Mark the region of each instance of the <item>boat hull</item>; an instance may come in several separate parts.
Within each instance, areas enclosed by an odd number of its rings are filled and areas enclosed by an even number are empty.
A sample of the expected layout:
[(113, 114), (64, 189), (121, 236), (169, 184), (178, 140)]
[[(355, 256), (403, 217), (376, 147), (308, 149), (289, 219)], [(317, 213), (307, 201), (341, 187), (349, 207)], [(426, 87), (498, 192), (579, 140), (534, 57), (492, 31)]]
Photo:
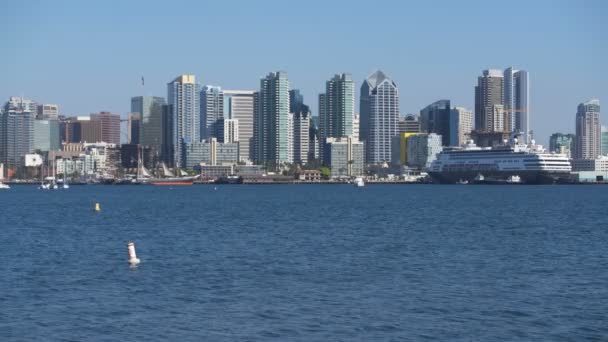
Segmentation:
[[(560, 183), (568, 180), (571, 178), (570, 173), (560, 173), (537, 171), (520, 171), (516, 172), (494, 171), (487, 171), (482, 173), (484, 177), (484, 181), (476, 181), (476, 177), (479, 175), (479, 171), (457, 171), (453, 172), (428, 172), (429, 176), (433, 179), (434, 182), (445, 184), (455, 184), (466, 180), (470, 184), (551, 184)], [(521, 180), (519, 183), (511, 183), (507, 182), (508, 177), (518, 175)]]
[(158, 186), (184, 186), (193, 185), (193, 181), (191, 180), (187, 181), (152, 181), (147, 184)]

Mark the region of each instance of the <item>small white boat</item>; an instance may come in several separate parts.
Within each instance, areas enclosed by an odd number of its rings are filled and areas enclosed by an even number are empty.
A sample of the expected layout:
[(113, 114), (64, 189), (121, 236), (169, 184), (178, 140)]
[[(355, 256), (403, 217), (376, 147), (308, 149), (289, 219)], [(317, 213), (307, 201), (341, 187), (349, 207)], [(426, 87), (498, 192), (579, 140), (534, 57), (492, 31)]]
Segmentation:
[(4, 183), (0, 181), (0, 189), (10, 189), (10, 186), (8, 184), (4, 184)]
[(517, 184), (521, 183), (521, 177), (517, 175), (512, 175), (507, 179), (507, 183), (513, 184)]
[(468, 180), (466, 180), (460, 179), (457, 183), (457, 184), (464, 185), (468, 184), (469, 183)]
[(364, 180), (363, 182), (363, 178), (359, 177), (356, 177), (354, 181), (354, 185), (357, 187), (364, 187), (365, 185)]

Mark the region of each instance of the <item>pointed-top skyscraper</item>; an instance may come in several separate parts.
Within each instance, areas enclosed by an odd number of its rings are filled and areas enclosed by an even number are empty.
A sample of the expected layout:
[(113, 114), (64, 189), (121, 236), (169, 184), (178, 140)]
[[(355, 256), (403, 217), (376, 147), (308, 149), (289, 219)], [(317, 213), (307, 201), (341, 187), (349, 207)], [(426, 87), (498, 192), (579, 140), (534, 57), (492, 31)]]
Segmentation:
[(395, 82), (380, 70), (378, 70), (369, 76), (363, 83), (361, 87), (360, 106), (360, 140), (365, 141), (366, 157), (367, 164), (378, 164), (384, 162), (390, 162), (391, 158), (391, 139), (398, 134), (399, 106), (399, 95), (398, 88)]

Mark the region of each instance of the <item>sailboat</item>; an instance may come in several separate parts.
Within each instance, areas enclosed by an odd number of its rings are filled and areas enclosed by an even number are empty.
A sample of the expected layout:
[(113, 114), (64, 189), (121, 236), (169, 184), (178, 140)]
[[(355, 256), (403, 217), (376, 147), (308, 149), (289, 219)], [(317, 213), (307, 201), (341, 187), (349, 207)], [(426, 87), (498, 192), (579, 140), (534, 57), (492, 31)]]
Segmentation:
[(1, 164), (0, 162), (0, 189), (10, 189), (10, 187), (8, 184), (4, 184), (2, 181), (4, 178), (4, 164)]
[[(194, 176), (189, 176), (184, 170), (178, 169), (179, 176), (175, 176), (175, 174), (168, 168), (163, 161), (162, 166), (164, 177), (160, 178), (148, 178), (146, 183), (153, 185), (168, 186), (175, 186), (192, 185), (194, 180), (198, 178), (198, 175)], [(142, 171), (146, 171), (146, 170), (142, 165)]]

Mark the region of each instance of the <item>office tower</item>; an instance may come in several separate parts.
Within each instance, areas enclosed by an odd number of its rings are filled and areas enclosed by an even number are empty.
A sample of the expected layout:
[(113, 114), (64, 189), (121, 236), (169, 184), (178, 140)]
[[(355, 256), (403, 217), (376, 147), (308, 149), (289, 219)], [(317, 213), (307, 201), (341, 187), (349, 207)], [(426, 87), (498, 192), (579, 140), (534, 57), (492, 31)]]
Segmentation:
[(301, 94), (299, 89), (293, 89), (289, 91), (290, 105), (290, 113), (296, 113), (302, 111), (302, 106), (304, 106), (304, 102), (303, 95)]
[(502, 71), (495, 69), (483, 70), (483, 75), (478, 77), (478, 84), (475, 88), (475, 129), (480, 132), (490, 132), (503, 131), (504, 125), (504, 77)]
[(392, 139), (392, 156), (391, 163), (394, 165), (405, 165), (407, 162), (407, 142), (409, 138), (414, 135), (421, 134), (417, 132), (409, 132), (407, 133), (400, 133)]
[(472, 129), (473, 123), (473, 113), (472, 111), (462, 107), (455, 107), (451, 109), (450, 116), (450, 137), (449, 146), (460, 146), (465, 144), (469, 140)]
[(164, 97), (148, 96), (137, 96), (131, 98), (131, 113), (139, 113), (140, 120), (139, 123), (140, 127), (139, 134), (139, 143), (145, 146), (150, 146), (155, 151), (160, 151), (161, 147), (162, 139), (163, 106), (167, 104)]
[(399, 134), (404, 133), (419, 133), (420, 131), (420, 125), (418, 116), (414, 114), (408, 114), (403, 118), (399, 118), (398, 125), (398, 132)]
[(230, 90), (224, 90), (224, 118), (233, 119), (238, 121), (239, 158), (243, 161), (253, 160), (251, 153), (251, 149), (253, 137), (254, 100), (254, 91)]
[(342, 177), (347, 177), (360, 176), (364, 174), (364, 144), (354, 137), (348, 136), (339, 138), (331, 137), (326, 139), (324, 146), (324, 164), (331, 167), (331, 178)]
[(521, 139), (524, 143), (528, 143), (530, 130), (529, 123), (530, 112), (529, 99), (529, 75), (527, 71), (514, 69), (510, 67), (504, 71), (504, 108), (506, 117), (510, 120), (509, 125), (510, 131), (521, 135)]
[(207, 85), (203, 87), (200, 93), (200, 112), (201, 116), (200, 123), (201, 127), (200, 128), (201, 139), (209, 139), (213, 137), (220, 138), (220, 133), (222, 122), (224, 118), (224, 95), (220, 87)]
[(321, 138), (353, 136), (353, 120), (355, 113), (355, 94), (354, 83), (351, 74), (342, 73), (344, 74), (337, 74), (331, 79), (326, 82), (326, 91), (319, 98), (319, 114)]
[(449, 146), (451, 140), (450, 131), (451, 133), (450, 121), (451, 109), (450, 100), (439, 100), (429, 105), (420, 111), (420, 124), (421, 132), (426, 133), (435, 133), (442, 136), (442, 146)]
[(554, 133), (550, 137), (549, 148), (550, 152), (565, 154), (569, 156), (574, 152), (575, 135), (573, 134)]
[(101, 113), (91, 114), (91, 121), (96, 120), (100, 121), (101, 127), (101, 139), (100, 141), (118, 145), (120, 144), (120, 114), (113, 114), (109, 112), (99, 112)]
[(58, 119), (59, 115), (59, 109), (58, 105), (54, 104), (42, 104), (37, 106), (37, 112), (36, 119), (43, 120), (54, 120)]
[(109, 141), (103, 141), (102, 123), (101, 119), (98, 118), (93, 115), (90, 116), (83, 116), (77, 117), (77, 124), (74, 128), (79, 130), (78, 134), (74, 134), (80, 136), (80, 142), (87, 143), (99, 143), (104, 142), (109, 143)]
[(301, 165), (308, 164), (310, 143), (310, 128), (311, 116), (309, 111), (301, 111), (293, 113), (293, 162)]
[(160, 129), (161, 127), (160, 160), (168, 166), (174, 166), (175, 160), (175, 150), (174, 141), (176, 140), (174, 134), (174, 119), (173, 114), (174, 110), (172, 105), (163, 105), (162, 107), (161, 124)]
[(431, 162), (436, 159), (436, 155), (442, 151), (442, 137), (433, 133), (428, 134), (424, 133), (413, 135), (407, 138), (407, 165), (414, 168), (423, 169), (430, 166)]
[(197, 83), (194, 75), (181, 75), (168, 84), (168, 101), (173, 129), (172, 135), (173, 139), (173, 150), (174, 166), (180, 167), (185, 158), (183, 151), (184, 144), (200, 141), (200, 109), (199, 105), (200, 101), (200, 85)]
[(63, 143), (79, 143), (81, 140), (81, 135), (80, 122), (74, 117), (62, 118), (59, 123), (60, 127), (60, 141)]
[(128, 140), (128, 144), (132, 144), (136, 145), (140, 144), (141, 121), (140, 114), (138, 113), (128, 113), (128, 120), (127, 131), (128, 135), (127, 140)]
[(365, 80), (361, 88), (360, 107), (360, 139), (365, 142), (366, 154), (366, 162), (369, 164), (378, 164), (386, 161), (390, 163), (391, 157), (391, 140), (393, 136), (397, 135), (397, 125), (399, 117), (399, 97), (398, 88), (395, 82), (388, 77), (381, 71), (376, 71)]
[(221, 119), (222, 124), (221, 135), (221, 139), (217, 139), (221, 142), (226, 143), (232, 143), (239, 142), (239, 123), (237, 119)]
[(600, 102), (596, 99), (592, 99), (592, 100), (579, 104), (576, 116), (576, 138), (574, 159), (594, 159), (601, 155), (601, 134), (600, 111)]
[(32, 152), (34, 144), (34, 119), (36, 111), (35, 102), (17, 97), (10, 97), (4, 108), (0, 113), (0, 162), (9, 167), (13, 167), (22, 166), (22, 159), (24, 155)]
[(33, 135), (34, 133), (33, 144), (34, 144), (33, 149), (34, 151), (38, 150), (39, 151), (46, 152), (54, 150), (60, 150), (61, 146), (60, 139), (60, 129), (58, 120), (34, 120), (33, 127)]
[(289, 162), (289, 133), (288, 129), (289, 121), (289, 81), (285, 72), (280, 71), (270, 73), (260, 81), (260, 90), (255, 94), (254, 131), (254, 160), (258, 163), (263, 163), (267, 164), (272, 168), (278, 168), (281, 164)]

